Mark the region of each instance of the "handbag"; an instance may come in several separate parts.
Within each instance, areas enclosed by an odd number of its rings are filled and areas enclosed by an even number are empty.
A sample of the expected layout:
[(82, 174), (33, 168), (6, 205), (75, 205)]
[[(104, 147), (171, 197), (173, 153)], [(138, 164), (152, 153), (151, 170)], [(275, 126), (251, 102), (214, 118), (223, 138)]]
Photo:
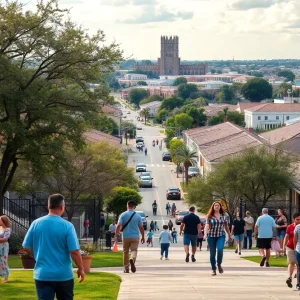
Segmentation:
[(120, 231), (123, 232), (124, 230), (128, 225), (132, 219), (133, 217), (136, 213), (137, 212), (134, 212), (129, 219), (124, 225), (124, 227), (123, 225)]

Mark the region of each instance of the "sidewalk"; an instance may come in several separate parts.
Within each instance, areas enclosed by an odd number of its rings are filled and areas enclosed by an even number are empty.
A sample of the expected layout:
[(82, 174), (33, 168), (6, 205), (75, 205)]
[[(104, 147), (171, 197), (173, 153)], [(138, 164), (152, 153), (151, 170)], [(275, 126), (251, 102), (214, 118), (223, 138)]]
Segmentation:
[[(197, 263), (184, 262), (185, 256), (183, 249), (170, 247), (169, 261), (160, 260), (159, 248), (143, 249), (139, 250), (137, 264), (137, 273), (124, 274), (122, 268), (93, 269), (93, 271), (109, 272), (120, 275), (122, 279), (118, 300), (136, 300), (140, 299), (163, 300), (169, 299), (196, 300), (255, 300), (253, 299), (262, 300), (266, 299), (277, 300), (285, 300), (300, 299), (300, 293), (295, 288), (295, 279), (293, 283), (294, 288), (288, 288), (285, 282), (287, 275), (287, 269), (271, 267), (270, 268), (262, 267), (255, 263), (242, 259), (232, 251), (226, 250), (224, 254), (224, 274), (212, 277), (209, 262), (209, 252), (205, 251), (198, 251), (196, 255)], [(246, 256), (257, 255), (257, 251), (249, 251), (242, 253)]]

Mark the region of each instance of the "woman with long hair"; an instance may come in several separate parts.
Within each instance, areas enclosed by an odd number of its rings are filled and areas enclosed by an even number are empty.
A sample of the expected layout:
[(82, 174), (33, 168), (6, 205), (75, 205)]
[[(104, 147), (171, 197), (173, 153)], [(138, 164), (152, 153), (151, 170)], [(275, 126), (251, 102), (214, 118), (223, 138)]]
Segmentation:
[[(222, 267), (223, 253), (225, 242), (225, 238), (226, 236), (225, 231), (227, 232), (229, 240), (231, 240), (231, 236), (228, 224), (226, 220), (224, 212), (220, 203), (216, 201), (211, 206), (209, 210), (207, 215), (206, 222), (204, 230), (204, 239), (206, 239), (209, 246), (210, 256), (210, 260), (212, 271), (212, 276), (216, 276), (216, 269), (218, 268), (219, 273), (222, 274), (224, 271)], [(217, 267), (216, 264), (216, 250), (217, 252)]]
[(277, 233), (277, 238), (280, 245), (280, 249), (282, 249), (281, 251), (278, 251), (278, 255), (275, 256), (278, 256), (283, 255), (283, 241), (286, 233), (286, 229), (288, 224), (285, 212), (282, 209), (278, 209), (278, 216), (275, 221), (276, 225)]
[(8, 240), (11, 234), (11, 223), (7, 216), (3, 215), (4, 216), (0, 216), (0, 277), (4, 277), (4, 279), (3, 283), (7, 283), (8, 281), (9, 272), (8, 263), (8, 259), (9, 245)]

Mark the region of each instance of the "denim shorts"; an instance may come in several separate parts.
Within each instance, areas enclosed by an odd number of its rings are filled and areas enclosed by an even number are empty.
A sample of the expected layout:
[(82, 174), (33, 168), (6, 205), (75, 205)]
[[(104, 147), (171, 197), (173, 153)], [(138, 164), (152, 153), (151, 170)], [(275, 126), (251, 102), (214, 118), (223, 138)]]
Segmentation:
[(284, 239), (285, 235), (285, 232), (284, 231), (280, 232), (278, 235), (277, 233), (277, 238), (280, 239)]
[(192, 247), (196, 247), (197, 245), (197, 240), (198, 236), (197, 235), (185, 234), (184, 234), (183, 238), (183, 242), (185, 246), (189, 246), (191, 244)]
[(244, 233), (236, 235), (234, 235), (234, 240), (236, 241), (240, 241), (241, 243), (244, 239)]

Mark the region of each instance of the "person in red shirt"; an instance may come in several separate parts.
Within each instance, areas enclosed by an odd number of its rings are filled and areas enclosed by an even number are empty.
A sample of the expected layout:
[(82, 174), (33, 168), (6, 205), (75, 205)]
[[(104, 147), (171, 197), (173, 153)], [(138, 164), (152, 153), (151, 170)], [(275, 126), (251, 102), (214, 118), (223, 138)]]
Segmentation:
[[(295, 254), (294, 243), (294, 232), (295, 228), (299, 223), (300, 225), (300, 213), (295, 213), (293, 216), (293, 223), (287, 227), (286, 232), (286, 234), (283, 243), (283, 251), (286, 251), (287, 256), (288, 268), (289, 276), (287, 280), (286, 279), (286, 284), (291, 288), (293, 287), (292, 282), (292, 277), (294, 270), (296, 264), (297, 268), (297, 275), (298, 273), (298, 267), (296, 258)], [(297, 277), (297, 289), (300, 289), (299, 287), (298, 276)]]

